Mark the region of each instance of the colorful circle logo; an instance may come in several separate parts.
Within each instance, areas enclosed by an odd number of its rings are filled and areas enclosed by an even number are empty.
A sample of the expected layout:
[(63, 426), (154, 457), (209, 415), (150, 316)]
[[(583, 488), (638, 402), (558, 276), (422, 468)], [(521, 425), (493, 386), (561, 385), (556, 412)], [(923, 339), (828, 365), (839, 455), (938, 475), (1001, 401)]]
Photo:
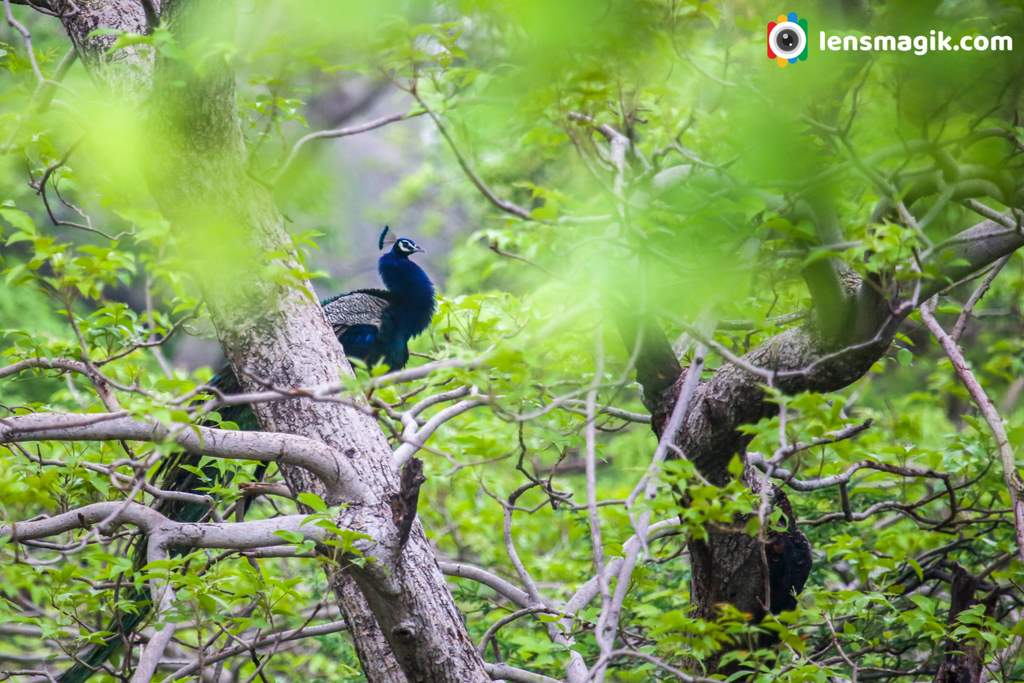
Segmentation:
[(775, 60), (780, 67), (784, 67), (790, 64), (806, 60), (808, 44), (806, 19), (799, 19), (797, 13), (791, 12), (786, 15), (779, 15), (775, 21), (768, 22), (766, 38), (768, 58)]

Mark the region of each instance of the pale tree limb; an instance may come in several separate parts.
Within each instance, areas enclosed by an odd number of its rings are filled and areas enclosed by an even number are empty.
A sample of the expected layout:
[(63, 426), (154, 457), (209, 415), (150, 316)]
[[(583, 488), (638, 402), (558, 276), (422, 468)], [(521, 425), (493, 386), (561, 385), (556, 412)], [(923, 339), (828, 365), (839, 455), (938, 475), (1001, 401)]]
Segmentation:
[[(305, 399), (321, 402), (337, 402), (363, 411), (369, 416), (372, 412), (355, 400), (338, 396), (338, 394), (348, 390), (349, 384), (338, 381), (289, 386), (278, 386), (228, 395), (218, 392), (212, 387), (204, 387), (203, 391), (208, 391), (218, 396), (202, 408), (203, 413), (224, 406), (247, 405)], [(371, 379), (362, 387), (367, 391), (371, 392), (384, 387), (423, 379), (440, 370), (459, 368), (473, 369), (482, 365), (490, 355), (489, 350), (476, 357), (468, 359), (455, 358), (429, 362), (422, 365), (391, 372)], [(175, 401), (179, 403), (192, 399), (197, 392), (193, 391)]]
[(966, 326), (975, 307), (988, 290), (993, 282), (1004, 266), (1008, 263), (1010, 256), (1008, 255), (995, 262), (985, 277), (979, 285), (972, 293), (962, 309), (950, 334), (953, 341), (958, 343), (966, 328)]
[(230, 459), (244, 459), (265, 462), (281, 462), (306, 469), (325, 482), (335, 498), (353, 502), (366, 500), (370, 492), (361, 486), (352, 465), (333, 448), (317, 440), (292, 434), (227, 430), (188, 424), (173, 424), (169, 427), (163, 423), (132, 418), (123, 413), (104, 413), (81, 415), (58, 413), (36, 413), (0, 419), (0, 444), (34, 441), (100, 441), (115, 440), (153, 442), (172, 441), (189, 452)]
[(905, 477), (941, 479), (951, 488), (950, 476), (933, 470), (906, 466), (896, 466), (870, 460), (864, 460), (854, 463), (841, 473), (812, 479), (803, 480), (795, 478), (795, 474), (788, 470), (774, 465), (767, 461), (759, 453), (749, 452), (746, 457), (747, 464), (757, 468), (794, 490), (803, 491), (811, 491), (847, 483), (856, 472), (866, 469), (895, 474)]
[(675, 667), (652, 655), (631, 649), (619, 649), (612, 652), (607, 656), (606, 661), (599, 662), (605, 666), (614, 659), (621, 658), (636, 658), (647, 662), (672, 675), (677, 679), (686, 683), (720, 683), (720, 681), (704, 677), (691, 675)]
[[(604, 575), (604, 561), (602, 535), (596, 495), (597, 486), (596, 481), (596, 409), (598, 389), (603, 382), (604, 362), (603, 331), (599, 325), (595, 331), (595, 367), (593, 379), (586, 395), (585, 444), (586, 448), (585, 469), (587, 506), (593, 564), (601, 599), (601, 617), (594, 635), (602, 654), (612, 650), (615, 634), (609, 634), (602, 624), (604, 618), (610, 608), (611, 600), (609, 584)], [(591, 677), (597, 675), (600, 683), (600, 670), (591, 670)]]
[(495, 637), (498, 631), (503, 627), (524, 616), (540, 613), (553, 614), (557, 614), (557, 612), (545, 606), (527, 606), (506, 615), (496, 621), (486, 630), (477, 647), (479, 653), (483, 656), (486, 652), (486, 648), (491, 639)]
[(50, 517), (0, 525), (0, 538), (8, 538), (13, 542), (21, 542), (45, 538), (76, 529), (84, 529), (103, 523), (100, 533), (109, 533), (122, 524), (131, 524), (151, 536), (156, 534), (166, 547), (218, 548), (244, 550), (284, 545), (288, 543), (278, 532), (295, 532), (312, 541), (323, 541), (331, 537), (331, 533), (318, 526), (308, 523), (308, 516), (302, 514), (245, 522), (217, 523), (189, 523), (172, 521), (152, 508), (130, 501), (93, 503)]
[[(164, 652), (172, 639), (178, 627), (176, 623), (168, 621), (159, 629), (142, 650), (130, 683), (147, 683), (153, 678)], [(158, 623), (173, 607), (176, 595), (168, 579), (160, 580), (153, 578), (150, 582), (151, 602), (156, 605), (155, 616)], [(170, 557), (163, 534), (159, 531), (149, 534), (147, 546), (147, 561), (151, 563), (162, 560), (166, 560)]]
[[(296, 515), (252, 522), (226, 523), (189, 523), (173, 522), (153, 509), (130, 501), (91, 504), (50, 518), (0, 525), (0, 539), (7, 537), (16, 542), (24, 542), (94, 525), (101, 525), (101, 531), (108, 533), (123, 523), (133, 524), (145, 532), (148, 538), (146, 559), (149, 563), (168, 559), (170, 547), (230, 548), (234, 549), (263, 548), (286, 544), (281, 532), (300, 533), (306, 539), (320, 542), (329, 538), (331, 534), (318, 526), (309, 523), (306, 515)], [(179, 625), (174, 622), (166, 622), (149, 641), (143, 650), (130, 683), (145, 683), (151, 679)], [(175, 595), (169, 580), (153, 578), (150, 583), (150, 592), (157, 618), (168, 614), (173, 607)]]
[(21, 35), (33, 73), (40, 84), (43, 84), (46, 80), (38, 64), (35, 54), (30, 33), (27, 28), (14, 17), (11, 7), (11, 0), (3, 0), (5, 17), (8, 24)]
[[(530, 602), (525, 606), (543, 606), (553, 609), (557, 609), (553, 602), (543, 595), (523, 563), (516, 549), (512, 533), (512, 518), (515, 501), (519, 495), (533, 487), (532, 483), (521, 487), (511, 495), (508, 502), (498, 500), (503, 509), (503, 538), (507, 554), (523, 585)], [(549, 640), (565, 647), (569, 650), (569, 662), (566, 666), (566, 676), (568, 683), (585, 683), (588, 677), (588, 669), (580, 653), (574, 648), (575, 642), (570, 633), (571, 621), (563, 620), (560, 624), (550, 623), (546, 624)]]
[[(648, 469), (638, 482), (627, 499), (626, 506), (635, 534), (633, 538), (638, 542), (625, 552), (622, 562), (617, 572), (616, 587), (613, 598), (607, 606), (603, 606), (597, 621), (596, 629), (602, 632), (602, 649), (600, 661), (609, 662), (618, 633), (620, 617), (630, 587), (632, 574), (642, 553), (649, 553), (646, 541), (650, 523), (650, 510), (644, 510), (637, 517), (633, 508), (642, 493), (644, 501), (655, 499), (661, 466), (669, 452), (669, 447), (691, 406), (703, 367), (706, 347), (699, 343), (692, 363), (687, 370), (686, 378), (666, 426), (660, 437)], [(606, 669), (596, 664), (591, 674), (598, 683), (604, 680)]]
[[(635, 535), (629, 538), (623, 545), (623, 556), (637, 555), (649, 544), (658, 539), (678, 533), (681, 526), (679, 518), (657, 521), (649, 526), (644, 537)], [(599, 594), (598, 577), (594, 576), (581, 586), (565, 604), (562, 610), (570, 619), (583, 609)], [(609, 582), (619, 570), (624, 561), (623, 557), (616, 557), (609, 560), (605, 567), (605, 580)]]
[(510, 582), (482, 568), (462, 562), (439, 561), (439, 565), (443, 573), (449, 576), (473, 580), (490, 588), (503, 597), (520, 607), (528, 607), (534, 603), (530, 595)]
[(442, 425), (448, 421), (472, 409), (488, 403), (488, 399), (484, 397), (475, 397), (453, 404), (435, 414), (421, 426), (411, 417), (402, 436), (403, 443), (394, 450), (392, 457), (392, 461), (396, 468), (402, 466), (419, 451), (434, 432)]
[(562, 683), (561, 681), (538, 673), (531, 672), (504, 664), (500, 664), (484, 663), (485, 670), (492, 679), (510, 681), (513, 683)]
[(1018, 556), (1024, 561), (1024, 483), (1017, 471), (1013, 447), (1009, 440), (1003, 420), (994, 404), (971, 369), (958, 345), (936, 320), (934, 312), (937, 300), (933, 299), (921, 308), (921, 317), (932, 334), (939, 342), (953, 366), (954, 371), (978, 408), (995, 439), (1004, 479), (1008, 492), (1013, 513)]

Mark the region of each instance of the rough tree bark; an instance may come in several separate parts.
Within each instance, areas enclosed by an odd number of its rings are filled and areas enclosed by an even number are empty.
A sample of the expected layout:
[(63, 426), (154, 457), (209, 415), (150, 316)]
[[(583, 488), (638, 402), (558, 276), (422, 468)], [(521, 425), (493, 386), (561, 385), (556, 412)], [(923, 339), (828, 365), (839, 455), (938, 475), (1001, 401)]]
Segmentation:
[[(157, 162), (149, 171), (150, 191), (185, 243), (196, 246), (190, 254), (223, 349), (245, 389), (317, 385), (352, 372), (306, 280), (285, 284), (276, 274), (298, 269), (282, 220), (268, 191), (247, 176), (245, 150), (236, 109), (233, 76), (221, 59), (207, 60), (200, 74), (185, 62), (154, 58), (146, 47), (106, 54), (114, 37), (89, 35), (96, 27), (143, 34), (148, 29), (143, 3), (132, 0), (77, 0), (78, 10), (62, 18), (65, 28), (96, 81), (126, 102), (145, 103), (154, 146), (146, 155)], [(404, 546), (399, 531), (403, 521), (394, 514), (399, 486), (387, 441), (374, 419), (354, 406), (296, 399), (253, 406), (263, 429), (307, 436), (329, 445), (357, 471), (364, 499), (347, 507), (339, 516), (340, 527), (364, 532), (375, 540), (361, 547), (375, 561), (329, 570), (330, 582), (350, 626), (367, 678), (372, 681), (432, 681), (459, 683), (489, 680), (417, 520)], [(203, 3), (164, 1), (160, 20), (170, 26), (180, 44), (199, 46), (202, 32), (224, 27), (234, 7), (231, 2)], [(285, 466), (281, 468), (293, 492), (313, 491), (333, 505), (342, 502), (307, 470)], [(266, 267), (260, 267), (269, 254), (275, 255)]]
[[(951, 640), (947, 644), (942, 662), (934, 678), (934, 683), (976, 683), (980, 681), (984, 663), (984, 643), (980, 644)], [(950, 606), (947, 622), (950, 626), (954, 625), (959, 614), (976, 604), (975, 595), (981, 581), (959, 565), (953, 567), (953, 577), (950, 587)], [(990, 614), (995, 604), (994, 595), (990, 599), (986, 605), (986, 613)]]

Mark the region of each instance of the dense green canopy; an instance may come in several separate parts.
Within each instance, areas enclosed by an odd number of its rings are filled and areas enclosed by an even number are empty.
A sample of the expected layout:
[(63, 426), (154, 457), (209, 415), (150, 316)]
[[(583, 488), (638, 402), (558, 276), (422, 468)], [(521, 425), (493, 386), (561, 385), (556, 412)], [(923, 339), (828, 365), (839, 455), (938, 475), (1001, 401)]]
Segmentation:
[[(186, 240), (152, 195), (175, 141), (155, 138), (153, 120), (183, 114), (139, 87), (113, 90), (74, 49), (59, 20), (27, 5), (66, 11), (64, 0), (6, 3), (0, 53), (0, 525), (107, 501), (156, 501), (143, 481), (179, 448), (171, 442), (44, 440), (8, 444), (4, 419), (34, 413), (123, 413), (171, 424), (221, 421), (194, 399), (222, 362), (197, 271), (231, 289), (236, 269), (256, 269), (276, 282), (326, 295), (375, 284), (376, 238), (383, 224), (423, 245), (441, 296), (432, 328), (414, 342), (411, 368), (438, 360), (432, 373), (369, 384), (387, 368), (360, 368), (341, 394), (364, 397), (396, 449), (434, 416), (440, 424), (418, 452), (426, 467), (418, 514), (440, 561), (482, 567), (527, 591), (525, 573), (550, 603), (488, 632), (519, 607), (475, 579), (448, 577), (473, 642), (487, 636), (484, 658), (564, 681), (569, 647), (549, 634), (563, 627), (590, 668), (608, 653), (594, 636), (618, 581), (566, 619), (566, 602), (606, 563), (624, 554), (641, 525), (666, 522), (672, 532), (643, 545), (624, 596), (607, 681), (675, 680), (682, 671), (721, 678), (746, 670), (758, 681), (927, 680), (958, 652), (985, 662), (987, 681), (1024, 678), (1021, 561), (1015, 537), (1013, 480), (1024, 441), (1024, 263), (1018, 253), (973, 264), (965, 281), (955, 235), (988, 219), (1005, 235), (1021, 232), (1024, 7), (1012, 1), (773, 3), (652, 0), (291, 2), (240, 0), (199, 19), (201, 38), (184, 44), (165, 22), (146, 35), (118, 34), (104, 59), (167, 60), (194, 74), (227, 66), (233, 76), (250, 180), (269, 190), (286, 221), (297, 261), (285, 268), (248, 243), (244, 228), (219, 220), (217, 202), (186, 207), (189, 214), (208, 217), (204, 240)], [(270, 634), (340, 621), (323, 573), (324, 557), (256, 557), (200, 548), (130, 574), (132, 528), (114, 532), (73, 531), (28, 545), (0, 544), (0, 672), (62, 670), (83, 644), (103, 640), (113, 612), (134, 610), (123, 582), (170, 578), (177, 600), (163, 618), (181, 623), (156, 679)], [(755, 382), (774, 408), (739, 430), (753, 440), (718, 454), (733, 476), (718, 487), (673, 443), (660, 444), (634, 373), (643, 353), (622, 322), (638, 316), (665, 334), (683, 367), (703, 358), (702, 381), (779, 333), (799, 327), (856, 339), (851, 318), (826, 331), (845, 283), (864, 283), (910, 314), (860, 377), (787, 389), (769, 370)], [(691, 543), (734, 523), (762, 540), (795, 522), (814, 548), (812, 572), (793, 609), (757, 620), (726, 603), (712, 616), (693, 611)], [(319, 635), (238, 651), (223, 660), (223, 680), (364, 681), (351, 638), (338, 626)], [(821, 52), (816, 35), (926, 34), (933, 29), (963, 35), (1012, 36), (1015, 49), (1004, 52)], [(780, 69), (765, 55), (765, 26), (784, 8), (809, 19), (809, 57)], [(219, 515), (239, 509), (254, 471), (250, 461), (208, 458), (221, 477), (200, 470)], [(771, 505), (742, 476), (744, 460), (785, 490), (792, 513)], [(265, 495), (254, 499), (248, 520), (298, 512), (293, 496)], [(954, 336), (944, 350), (919, 310), (921, 286), (937, 297), (936, 324)], [(986, 416), (964, 382), (977, 381), (996, 414)], [(315, 544), (295, 534), (285, 539), (307, 556)], [(319, 511), (324, 502), (306, 493), (299, 501)], [(129, 670), (133, 661), (116, 656), (112, 670)]]

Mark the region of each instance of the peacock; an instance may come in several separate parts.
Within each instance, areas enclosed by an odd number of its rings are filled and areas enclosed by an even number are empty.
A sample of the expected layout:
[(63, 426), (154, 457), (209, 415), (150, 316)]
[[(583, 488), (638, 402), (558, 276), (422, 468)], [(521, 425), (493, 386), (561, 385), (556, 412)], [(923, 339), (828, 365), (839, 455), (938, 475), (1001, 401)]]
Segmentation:
[[(393, 240), (392, 247), (378, 258), (378, 271), (385, 289), (363, 289), (336, 295), (321, 301), (327, 321), (332, 327), (348, 358), (360, 360), (370, 367), (382, 362), (392, 370), (402, 369), (409, 360), (408, 342), (429, 328), (435, 309), (435, 289), (427, 273), (409, 257), (425, 251), (414, 240), (402, 237)], [(128, 588), (128, 597), (135, 605), (135, 612), (119, 612), (107, 630), (113, 634), (102, 643), (78, 655), (76, 663), (57, 679), (62, 683), (84, 683), (127, 641), (128, 637), (147, 617), (151, 607), (146, 589)], [(157, 474), (161, 488), (168, 491), (193, 492), (218, 483), (225, 484), (217, 467), (198, 468), (200, 455), (179, 452), (176, 457), (166, 458)], [(181, 522), (199, 522), (209, 514), (209, 508), (200, 504), (173, 498), (163, 498), (154, 507), (169, 519)], [(226, 406), (220, 413), (221, 420), (235, 422), (241, 430), (255, 430), (259, 428), (255, 415), (247, 405)], [(239, 393), (240, 387), (232, 368), (227, 365), (211, 379), (210, 385), (223, 394)], [(139, 570), (146, 562), (146, 543), (144, 538), (136, 542), (133, 566)], [(382, 252), (388, 242), (389, 227), (385, 226), (378, 239), (378, 247)], [(261, 479), (266, 466), (262, 463), (256, 468), (255, 479)]]

